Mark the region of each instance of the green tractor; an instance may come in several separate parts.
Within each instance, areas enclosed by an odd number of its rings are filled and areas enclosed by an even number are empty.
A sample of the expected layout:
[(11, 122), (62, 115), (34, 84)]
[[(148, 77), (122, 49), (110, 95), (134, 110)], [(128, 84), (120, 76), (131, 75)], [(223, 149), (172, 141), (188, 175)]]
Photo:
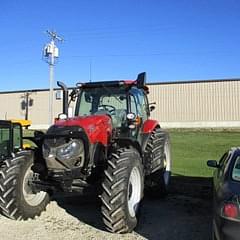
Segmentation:
[[(23, 144), (23, 131), (21, 122), (17, 121), (12, 121), (0, 120), (0, 197), (0, 201), (1, 211), (4, 215), (13, 219), (19, 219), (17, 220), (32, 218), (41, 213), (45, 209), (46, 205), (49, 201), (49, 195), (42, 191), (35, 193), (34, 194), (29, 186), (29, 181), (34, 179), (34, 174), (31, 169), (33, 162), (35, 152), (29, 148), (29, 144)], [(39, 132), (36, 132), (34, 139), (38, 140), (37, 136)]]

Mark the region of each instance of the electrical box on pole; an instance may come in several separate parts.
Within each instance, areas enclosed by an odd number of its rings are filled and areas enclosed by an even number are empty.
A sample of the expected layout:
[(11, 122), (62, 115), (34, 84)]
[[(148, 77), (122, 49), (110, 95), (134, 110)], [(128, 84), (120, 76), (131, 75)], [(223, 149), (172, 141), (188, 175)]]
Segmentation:
[(50, 43), (47, 43), (44, 48), (43, 51), (43, 55), (45, 60), (49, 65), (49, 83), (50, 87), (49, 94), (49, 124), (50, 126), (53, 122), (54, 117), (53, 114), (53, 99), (54, 75), (54, 66), (56, 62), (56, 59), (59, 58), (59, 50), (57, 46), (56, 45), (57, 40), (58, 42), (62, 42), (64, 40), (59, 36), (58, 36), (56, 32), (50, 31), (47, 30), (47, 33), (51, 40)]
[(44, 57), (48, 59), (52, 54), (53, 54), (55, 58), (58, 58), (59, 56), (59, 49), (56, 47), (58, 46), (56, 46), (51, 43), (47, 44), (44, 48), (44, 54), (43, 52)]

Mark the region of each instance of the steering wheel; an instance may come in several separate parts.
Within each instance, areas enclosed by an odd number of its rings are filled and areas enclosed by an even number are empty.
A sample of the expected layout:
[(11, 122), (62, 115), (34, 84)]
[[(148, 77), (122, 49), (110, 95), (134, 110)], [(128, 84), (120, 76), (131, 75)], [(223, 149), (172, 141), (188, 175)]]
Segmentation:
[(101, 104), (103, 105), (99, 105), (98, 108), (99, 110), (99, 108), (103, 108), (103, 110), (108, 111), (110, 113), (111, 113), (115, 112), (116, 108), (114, 106), (105, 104)]

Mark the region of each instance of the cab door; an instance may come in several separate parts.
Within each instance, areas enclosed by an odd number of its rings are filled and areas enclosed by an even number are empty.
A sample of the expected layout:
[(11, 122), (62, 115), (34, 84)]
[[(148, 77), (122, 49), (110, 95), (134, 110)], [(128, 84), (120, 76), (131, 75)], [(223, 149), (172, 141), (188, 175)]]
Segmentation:
[(149, 115), (148, 103), (145, 94), (142, 89), (134, 88), (132, 88), (130, 92), (130, 112), (134, 113), (136, 117), (136, 128), (131, 131), (133, 136), (136, 138), (137, 138), (141, 135), (138, 133), (140, 133), (144, 122), (148, 119), (150, 114)]
[(130, 93), (129, 98), (129, 112), (134, 114), (135, 116), (135, 118), (133, 122), (131, 123), (133, 124), (129, 124), (130, 131), (128, 132), (130, 132), (130, 136), (128, 137), (137, 138), (140, 127), (140, 124), (138, 124), (139, 118), (139, 114), (137, 106), (137, 98), (135, 94)]

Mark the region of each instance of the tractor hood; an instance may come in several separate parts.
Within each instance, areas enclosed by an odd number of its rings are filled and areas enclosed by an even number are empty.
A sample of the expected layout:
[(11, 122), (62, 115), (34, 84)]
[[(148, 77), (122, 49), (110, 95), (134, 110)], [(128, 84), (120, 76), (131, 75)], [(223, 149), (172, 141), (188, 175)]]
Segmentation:
[(71, 118), (64, 120), (57, 120), (54, 126), (59, 127), (67, 127), (76, 126), (80, 127), (84, 130), (88, 137), (90, 143), (94, 144), (97, 143), (101, 143), (106, 146), (109, 143), (110, 137), (112, 134), (112, 123), (111, 118), (107, 115), (93, 115), (91, 116), (77, 117)]

